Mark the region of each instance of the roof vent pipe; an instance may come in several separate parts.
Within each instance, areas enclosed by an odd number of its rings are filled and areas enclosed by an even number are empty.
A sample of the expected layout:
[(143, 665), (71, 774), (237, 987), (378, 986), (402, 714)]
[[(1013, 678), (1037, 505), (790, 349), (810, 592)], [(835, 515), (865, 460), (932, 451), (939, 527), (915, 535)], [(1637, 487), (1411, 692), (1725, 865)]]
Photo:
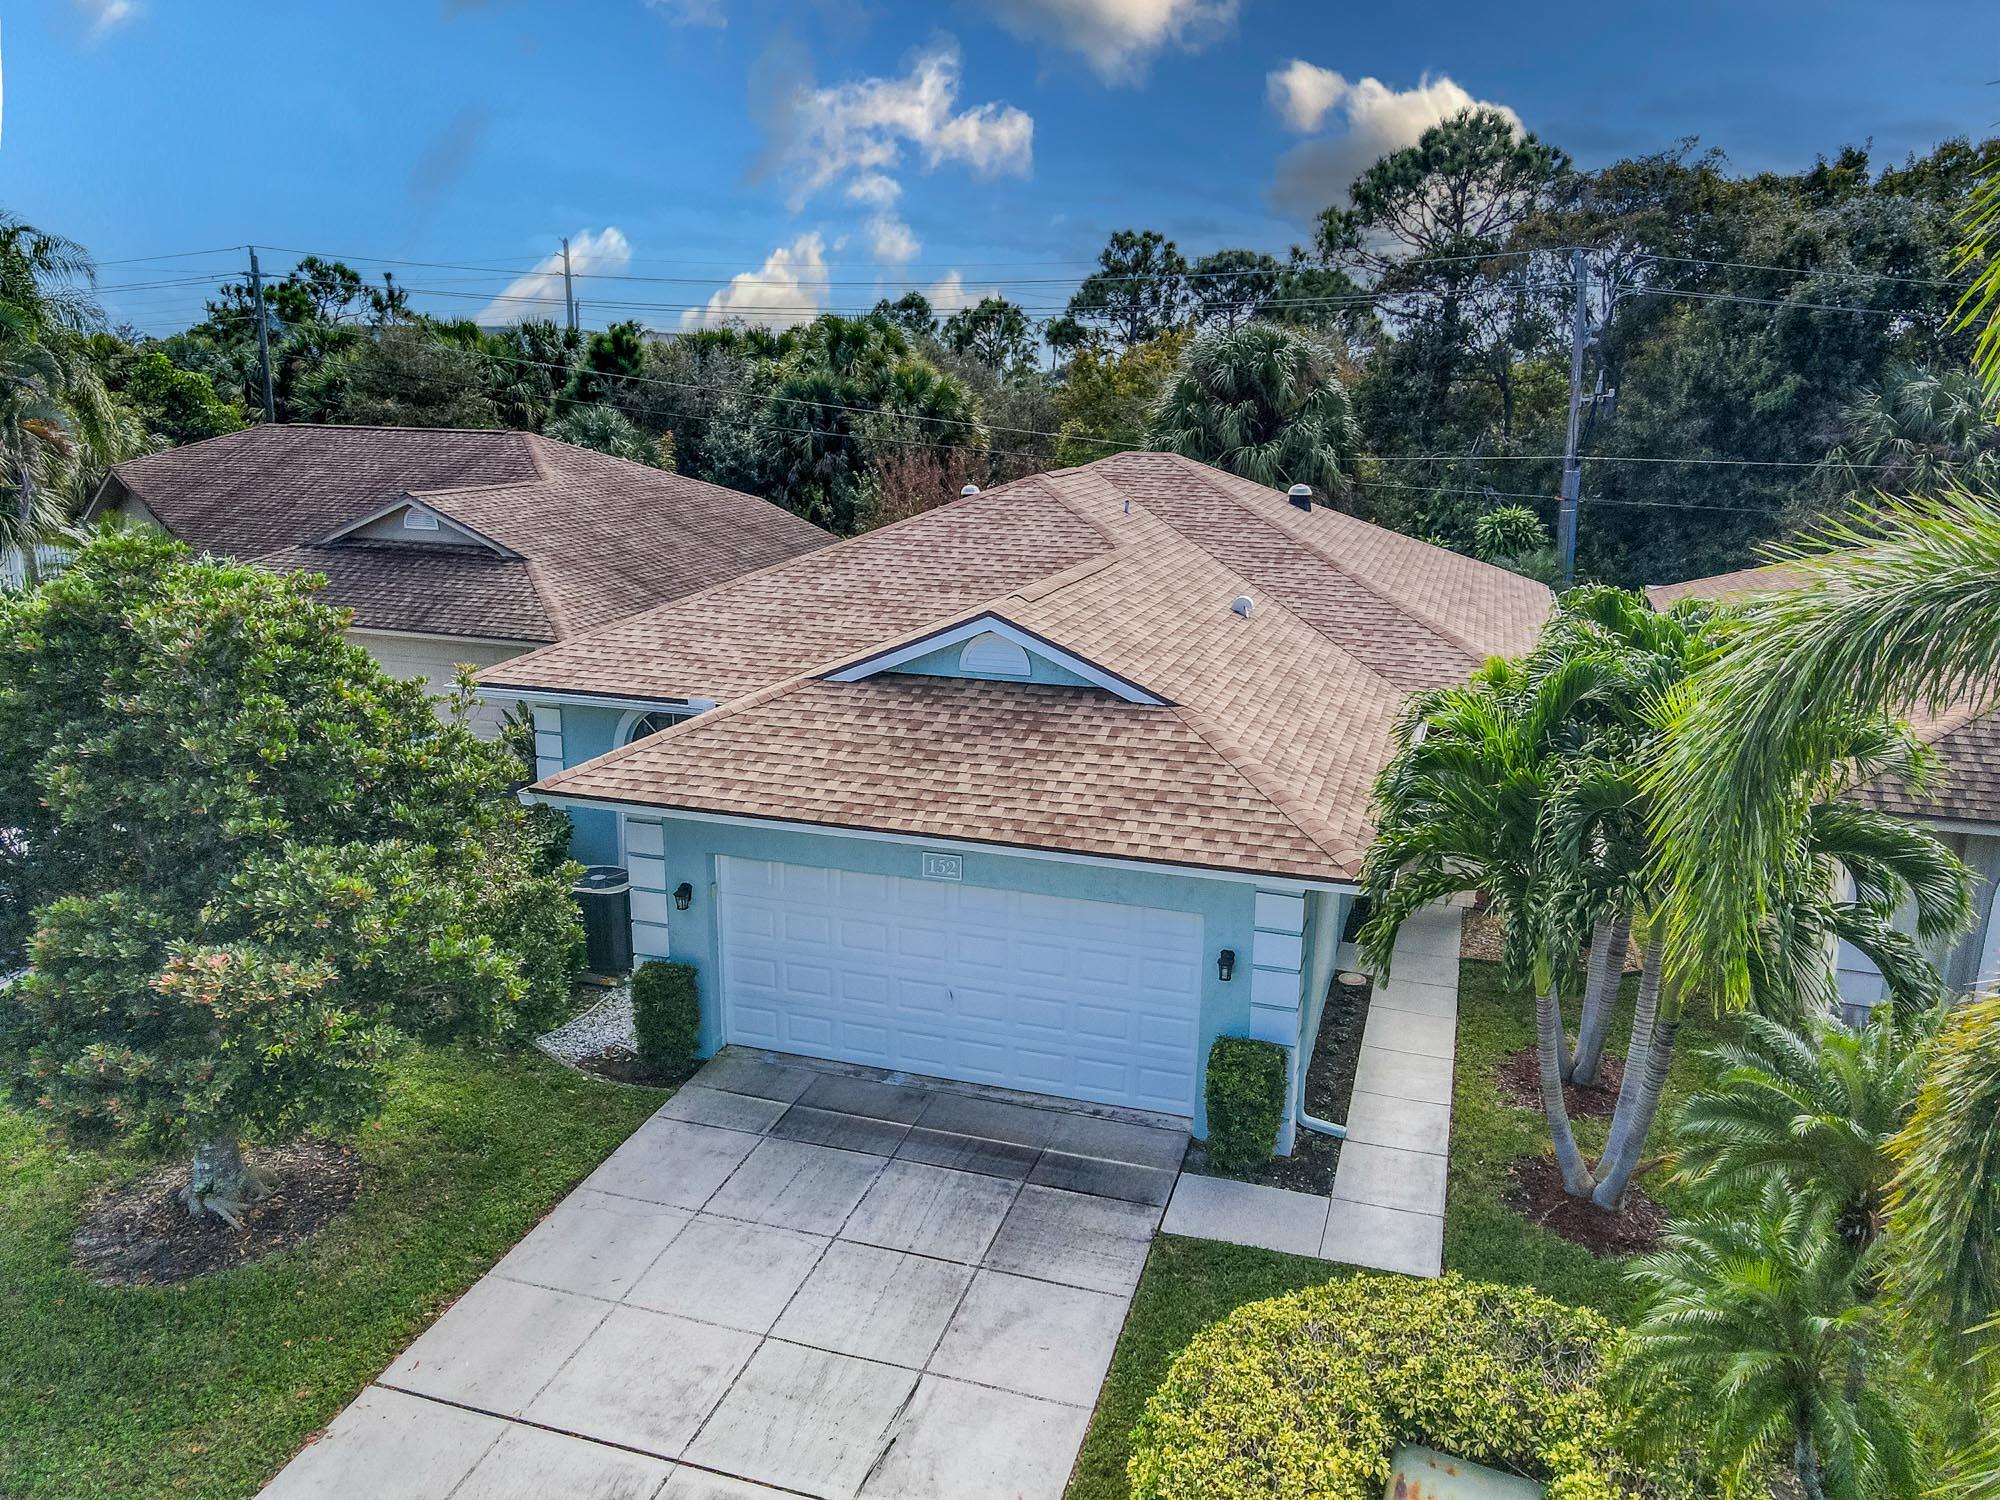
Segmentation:
[(960, 492), (961, 497), (968, 497), (976, 495), (981, 492), (976, 484), (967, 483), (962, 488)]
[(1247, 595), (1240, 595), (1232, 602), (1231, 609), (1233, 613), (1241, 617), (1248, 618), (1254, 606), (1253, 600)]
[(1313, 508), (1313, 492), (1309, 486), (1301, 483), (1292, 485), (1288, 491), (1288, 499), (1293, 506), (1302, 510), (1309, 511)]

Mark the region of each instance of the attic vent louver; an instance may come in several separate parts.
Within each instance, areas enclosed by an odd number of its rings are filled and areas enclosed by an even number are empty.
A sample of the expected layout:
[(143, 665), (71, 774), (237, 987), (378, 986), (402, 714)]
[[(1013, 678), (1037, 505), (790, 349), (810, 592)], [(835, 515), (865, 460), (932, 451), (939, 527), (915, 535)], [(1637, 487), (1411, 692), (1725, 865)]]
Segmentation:
[(1293, 506), (1302, 510), (1309, 511), (1313, 508), (1313, 493), (1310, 487), (1304, 484), (1293, 484), (1288, 491), (1288, 499)]
[(1251, 614), (1254, 607), (1254, 601), (1247, 595), (1240, 595), (1232, 602), (1231, 609), (1234, 614), (1247, 619)]

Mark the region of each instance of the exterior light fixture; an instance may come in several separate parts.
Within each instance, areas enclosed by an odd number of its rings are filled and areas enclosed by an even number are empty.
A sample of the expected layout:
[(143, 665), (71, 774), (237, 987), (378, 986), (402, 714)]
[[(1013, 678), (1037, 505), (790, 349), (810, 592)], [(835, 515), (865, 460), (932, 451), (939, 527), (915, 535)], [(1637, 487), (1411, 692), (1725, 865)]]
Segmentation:
[(1230, 948), (1223, 948), (1218, 955), (1218, 976), (1223, 983), (1232, 980), (1235, 965), (1236, 955), (1234, 950)]
[(694, 891), (690, 883), (682, 882), (673, 892), (674, 905), (677, 910), (685, 911), (690, 908)]

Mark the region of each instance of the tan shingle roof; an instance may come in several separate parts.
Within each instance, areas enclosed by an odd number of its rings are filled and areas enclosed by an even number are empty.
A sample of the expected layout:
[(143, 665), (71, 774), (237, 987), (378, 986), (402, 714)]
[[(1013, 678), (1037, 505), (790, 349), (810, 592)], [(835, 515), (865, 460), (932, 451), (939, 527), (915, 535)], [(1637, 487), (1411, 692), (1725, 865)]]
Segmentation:
[[(1353, 879), (1368, 838), (1367, 802), (1408, 690), (1460, 680), (1485, 655), (1523, 650), (1551, 605), (1542, 585), (1323, 509), (1301, 513), (1278, 494), (1172, 455), (1132, 454), (1013, 483), (488, 670), (485, 686), (644, 698), (715, 697), (723, 706), (645, 741), (548, 778), (544, 790), (589, 798), (1324, 879)], [(1097, 690), (883, 674), (843, 685), (821, 680), (832, 670), (988, 612), (1167, 699), (1167, 708), (1136, 705)], [(1243, 593), (1255, 601), (1247, 620), (1230, 609)]]
[[(1912, 710), (1906, 714), (1917, 737), (1938, 753), (1943, 766), (1931, 790), (1919, 797), (1894, 778), (1879, 777), (1852, 792), (1854, 799), (1899, 815), (1918, 818), (2000, 824), (2000, 716), (1989, 693), (1982, 701), (1959, 704), (1934, 715)], [(1684, 597), (1732, 603), (1761, 594), (1810, 585), (1812, 574), (1783, 562), (1669, 585), (1649, 587), (1645, 593), (1656, 609), (1666, 609)]]
[[(281, 569), (327, 572), (332, 601), (353, 609), (362, 627), (551, 642), (832, 543), (830, 535), (789, 512), (758, 498), (529, 434), (507, 431), (265, 425), (115, 465), (105, 499), (122, 490), (138, 498), (168, 530), (197, 549)], [(518, 554), (518, 560), (469, 558), (458, 547), (323, 541), (331, 534), (382, 509), (407, 494)]]

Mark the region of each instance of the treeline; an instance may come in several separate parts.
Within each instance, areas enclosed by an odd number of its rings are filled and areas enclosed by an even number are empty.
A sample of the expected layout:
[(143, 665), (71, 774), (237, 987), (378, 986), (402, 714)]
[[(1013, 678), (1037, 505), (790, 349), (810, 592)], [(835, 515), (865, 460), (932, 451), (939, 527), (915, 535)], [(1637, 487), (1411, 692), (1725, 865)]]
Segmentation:
[[(1591, 171), (1491, 112), (1471, 112), (1371, 166), (1302, 243), (1280, 253), (1234, 246), (1191, 260), (1157, 230), (1119, 231), (1059, 315), (1044, 319), (997, 295), (944, 315), (917, 292), (780, 331), (736, 326), (663, 336), (630, 322), (585, 335), (533, 320), (501, 331), (417, 314), (391, 276), (373, 285), (344, 263), (310, 257), (264, 288), (278, 420), (526, 428), (769, 497), (841, 533), (882, 523), (980, 486), (1138, 446), (1173, 446), (1268, 481), (1301, 478), (1373, 520), (1545, 575), (1566, 423), (1578, 249), (1588, 321), (1580, 573), (1627, 584), (1664, 581), (1744, 564), (1757, 546), (1855, 493), (1959, 476), (1993, 459), (1991, 410), (1965, 371), (1971, 340), (1956, 330), (1958, 213), (1995, 144), (1959, 141), (1887, 169), (1852, 147), (1802, 173), (1741, 176), (1693, 142)], [(96, 334), (88, 353), (132, 443), (191, 441), (263, 416), (252, 290), (226, 285), (199, 324), (162, 339)]]

